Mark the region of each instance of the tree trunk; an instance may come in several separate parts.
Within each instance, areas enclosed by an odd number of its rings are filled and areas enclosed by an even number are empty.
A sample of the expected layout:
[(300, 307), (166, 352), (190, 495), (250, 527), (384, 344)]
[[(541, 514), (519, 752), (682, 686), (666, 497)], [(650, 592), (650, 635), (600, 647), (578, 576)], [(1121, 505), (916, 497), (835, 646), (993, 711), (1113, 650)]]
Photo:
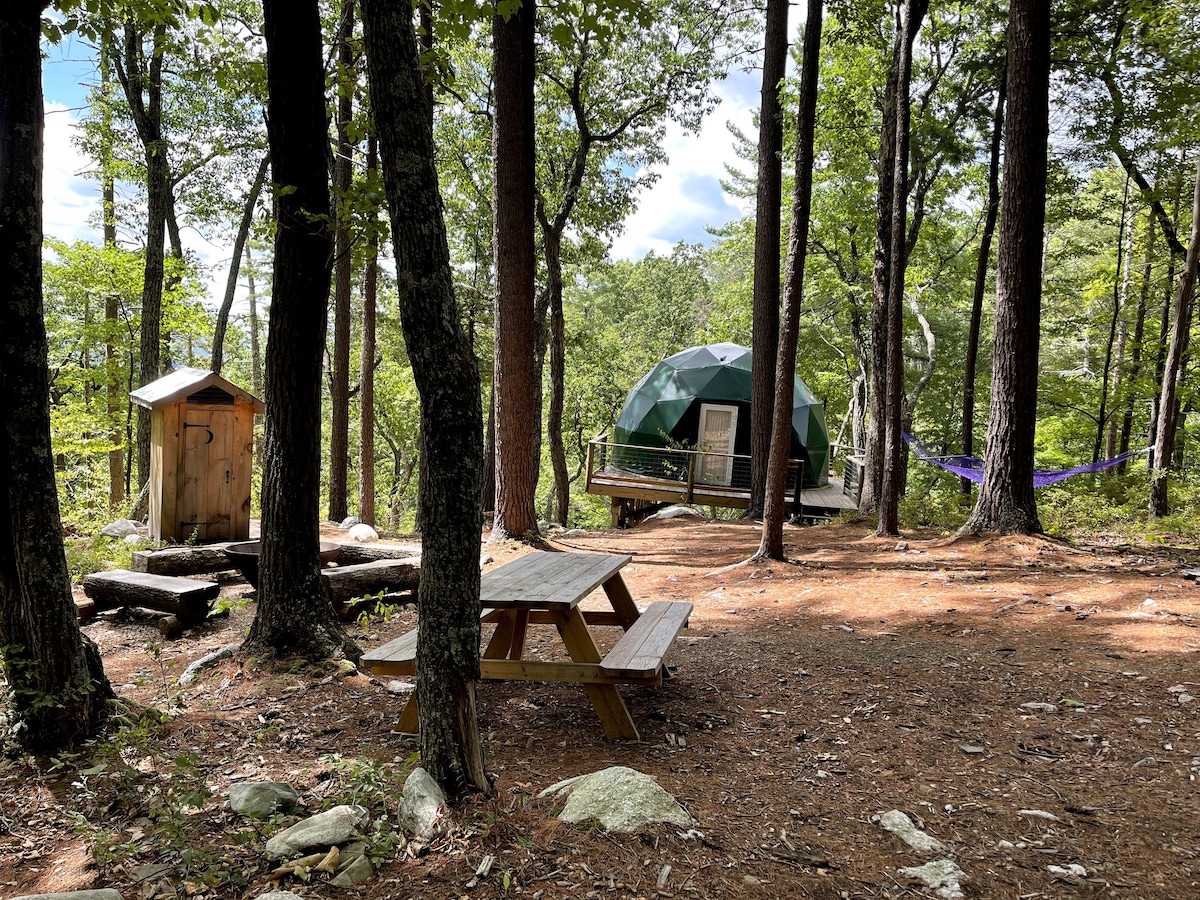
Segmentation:
[[(1155, 446), (1159, 425), (1161, 396), (1168, 349), (1168, 336), (1171, 327), (1173, 294), (1175, 283), (1176, 262), (1179, 255), (1174, 250), (1177, 239), (1172, 243), (1171, 237), (1178, 224), (1181, 188), (1180, 179), (1176, 179), (1173, 216), (1170, 220), (1160, 215), (1159, 220), (1160, 227), (1171, 251), (1168, 258), (1168, 265), (1162, 292), (1159, 316), (1159, 337), (1155, 359), (1155, 378), (1151, 414), (1148, 431), (1150, 450), (1147, 457), (1147, 469), (1152, 472), (1155, 466)], [(1181, 148), (1181, 167), (1185, 149)]]
[(561, 232), (551, 228), (552, 234), (543, 229), (549, 299), (550, 402), (547, 417), (547, 434), (553, 474), (552, 499), (554, 521), (566, 525), (568, 519), (570, 483), (567, 467), (562, 425), (565, 403), (565, 330), (563, 308), (563, 283), (561, 263)]
[[(1117, 338), (1113, 368), (1112, 388), (1109, 394), (1113, 408), (1106, 429), (1104, 455), (1110, 459), (1117, 455), (1118, 434), (1120, 429), (1118, 414), (1124, 402), (1127, 391), (1130, 348), (1128, 312), (1133, 274), (1133, 255), (1136, 231), (1137, 212), (1130, 214), (1127, 236), (1121, 249), (1124, 259), (1123, 276), (1120, 280), (1120, 287), (1117, 302), (1122, 312), (1117, 318)], [(1117, 474), (1117, 469), (1109, 469), (1108, 474), (1113, 475)]]
[(268, 57), (268, 132), (274, 181), (288, 189), (278, 195), (271, 313), (266, 364), (267, 442), (263, 476), (261, 549), (258, 608), (243, 648), (318, 659), (339, 651), (356, 654), (321, 586), (318, 557), (322, 368), (332, 256), (321, 25), (317, 0), (264, 0), (264, 28)]
[(334, 203), (336, 222), (335, 247), (333, 348), (330, 374), (331, 430), (328, 486), (328, 518), (337, 523), (348, 516), (348, 496), (350, 385), (349, 371), (352, 270), (351, 225), (352, 147), (348, 133), (353, 112), (354, 73), (351, 40), (354, 26), (355, 10), (354, 0), (343, 0), (342, 17), (338, 35), (337, 102), (336, 124), (338, 139), (333, 167)]
[(496, 485), (496, 451), (495, 406), (495, 392), (494, 385), (489, 397), (489, 406), (485, 434), (484, 460), (482, 489), (482, 508), (484, 512), (491, 512), (495, 509)]
[[(1141, 374), (1144, 335), (1146, 315), (1152, 279), (1152, 272), (1154, 237), (1157, 232), (1152, 214), (1148, 212), (1146, 218), (1145, 247), (1138, 301), (1127, 380), (1131, 384), (1135, 383)], [(1125, 405), (1116, 455), (1123, 455), (1129, 451), (1133, 427), (1135, 398), (1132, 393), (1125, 400)], [(1124, 474), (1127, 469), (1127, 460), (1117, 465), (1117, 473)]]
[(764, 38), (763, 67), (759, 121), (752, 316), (751, 403), (751, 476), (749, 505), (745, 513), (745, 518), (760, 518), (763, 514), (771, 440), (780, 310), (780, 252), (783, 122), (780, 87), (785, 74), (788, 44), (788, 0), (767, 0)]
[[(124, 26), (124, 54), (113, 58), (144, 153), (147, 184), (147, 220), (139, 352), (139, 387), (157, 379), (162, 373), (162, 306), (167, 215), (172, 204), (168, 147), (162, 136), (162, 86), (163, 46), (166, 34), (165, 24), (154, 26), (152, 54), (148, 67), (143, 65), (142, 36), (131, 21)], [(139, 486), (148, 482), (150, 462), (150, 422), (148, 409), (137, 407), (137, 465)]]
[(470, 339), (462, 328), (455, 298), (431, 132), (424, 114), (423, 86), (411, 8), (381, 0), (362, 0), (366, 52), (395, 249), (402, 329), (420, 396), (427, 464), (421, 502), (425, 507), (418, 612), (417, 688), (420, 698), (420, 748), (423, 768), (452, 796), (471, 791), (490, 792), (476, 718), (475, 685), (479, 678), (480, 608), (479, 535), (483, 441), (479, 374)]
[(495, 375), (497, 495), (492, 539), (535, 540), (539, 534), (535, 507), (536, 469), (534, 462), (538, 440), (537, 418), (530, 413), (539, 405), (540, 387), (535, 366), (535, 327), (534, 304), (536, 265), (534, 238), (534, 52), (535, 12), (533, 0), (528, 0), (507, 18), (497, 14), (493, 19), (493, 70), (495, 109), (493, 125), (495, 294)]
[(219, 375), (223, 367), (223, 346), (228, 324), (228, 320), (236, 292), (242, 258), (251, 228), (260, 193), (265, 182), (269, 166), (270, 157), (268, 152), (262, 159), (244, 203), (243, 213), (235, 239), (222, 303), (217, 315), (212, 346), (211, 371)]
[[(823, 0), (808, 0), (804, 31), (798, 104), (793, 209), (790, 226), (782, 321), (777, 352), (771, 439), (761, 542), (757, 557), (784, 560), (783, 523), (786, 517), (785, 502), (786, 480), (791, 444), (796, 351), (811, 210), (815, 122), (823, 11)], [(800, 490), (803, 473), (796, 473), (796, 491)]]
[(1168, 490), (1168, 473), (1171, 466), (1171, 452), (1175, 443), (1177, 420), (1176, 411), (1178, 383), (1182, 374), (1181, 362), (1187, 350), (1192, 314), (1192, 305), (1197, 267), (1200, 262), (1200, 165), (1198, 165), (1194, 194), (1192, 217), (1192, 231), (1176, 297), (1174, 321), (1164, 370), (1159, 406), (1160, 413), (1154, 443), (1154, 466), (1151, 473), (1148, 513), (1150, 518), (1158, 518), (1169, 513)]
[[(374, 526), (376, 520), (375, 507), (375, 458), (374, 379), (376, 344), (376, 310), (380, 237), (376, 214), (372, 213), (367, 240), (367, 254), (363, 284), (363, 313), (360, 355), (360, 441), (359, 468), (359, 518), (361, 522)], [(377, 138), (373, 133), (368, 139), (366, 166), (368, 183), (374, 184), (377, 177)]]
[[(114, 513), (125, 500), (125, 469), (123, 436), (121, 427), (122, 407), (129, 400), (122, 396), (120, 382), (120, 362), (115, 338), (119, 325), (119, 295), (114, 290), (105, 294), (105, 379), (108, 422), (110, 426), (109, 439), (112, 446), (108, 453), (109, 483), (109, 510)], [(115, 191), (115, 175), (111, 147), (105, 145), (101, 152), (102, 216), (104, 246), (110, 250), (116, 248)], [(109, 95), (114, 40), (111, 30), (106, 29), (100, 35), (99, 62), (102, 95), (107, 99)], [(111, 103), (106, 102), (102, 111), (104, 130), (112, 129)]]
[(993, 356), (993, 379), (983, 483), (973, 512), (962, 530), (964, 534), (997, 531), (1005, 533), (1041, 532), (1033, 486), (1041, 296), (1043, 234), (1047, 172), (1048, 108), (1050, 57), (1050, 10), (1041, 0), (1011, 0), (1008, 33), (1008, 113), (1005, 125), (1005, 167), (998, 253), (998, 267)]
[(876, 229), (872, 279), (872, 301), (870, 335), (870, 368), (867, 433), (865, 451), (865, 472), (859, 509), (866, 516), (878, 511), (881, 497), (886, 431), (886, 418), (888, 307), (892, 212), (894, 185), (897, 91), (901, 51), (901, 32), (897, 29), (892, 61), (886, 81), (881, 129), (879, 156), (877, 163)]
[(1120, 216), (1117, 246), (1117, 263), (1112, 292), (1112, 312), (1109, 323), (1109, 331), (1105, 347), (1105, 352), (1100, 389), (1100, 403), (1097, 415), (1097, 431), (1094, 443), (1092, 463), (1099, 461), (1108, 419), (1108, 394), (1118, 322), (1121, 315), (1121, 301), (1120, 290), (1123, 268), (1126, 219), (1128, 208), (1129, 180), (1127, 175)]
[(0, 652), (11, 703), (10, 732), (28, 752), (49, 753), (72, 746), (97, 731), (112, 693), (96, 646), (79, 631), (64, 551), (51, 444), (49, 408), (48, 353), (42, 297), (42, 195), (43, 105), (41, 82), (41, 1), (16, 0), (0, 6), (0, 283), (6, 285), (6, 298), (0, 305), (0, 387), (6, 399), (6, 414), (0, 418), (0, 462), (6, 474), (0, 494)]
[[(255, 397), (263, 398), (263, 379), (260, 346), (260, 328), (257, 309), (257, 300), (254, 265), (250, 248), (248, 244), (245, 249), (248, 295), (248, 319), (250, 335), (252, 391)], [(258, 466), (263, 467), (265, 458), (264, 445), (265, 422), (261, 428), (256, 426), (255, 433), (253, 459), (258, 461)]]
[[(976, 377), (983, 305), (992, 243), (1000, 207), (1000, 154), (1002, 141), (1006, 92), (1006, 71), (1001, 71), (995, 109), (989, 159), (987, 208), (978, 253), (966, 354), (962, 419), (962, 452), (964, 456), (974, 456), (974, 429)], [(960, 481), (961, 493), (968, 498), (973, 491), (973, 482), (964, 476)]]
[(899, 534), (898, 509), (902, 478), (902, 407), (904, 396), (903, 321), (904, 292), (907, 257), (907, 214), (911, 71), (914, 40), (928, 7), (928, 0), (906, 0), (901, 40), (896, 99), (896, 139), (893, 177), (888, 286), (885, 415), (885, 446), (877, 531), (881, 535)]

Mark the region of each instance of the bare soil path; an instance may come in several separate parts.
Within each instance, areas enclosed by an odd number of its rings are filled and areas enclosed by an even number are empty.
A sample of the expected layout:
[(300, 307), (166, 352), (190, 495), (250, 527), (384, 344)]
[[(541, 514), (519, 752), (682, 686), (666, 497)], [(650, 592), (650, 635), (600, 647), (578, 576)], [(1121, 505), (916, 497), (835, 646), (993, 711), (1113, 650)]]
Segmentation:
[[(933, 897), (933, 891), (897, 873), (928, 860), (871, 821), (880, 812), (899, 808), (939, 841), (967, 876), (967, 897), (1079, 897), (1178, 898), (1200, 895), (1200, 699), (1200, 598), (1181, 570), (1200, 559), (1197, 552), (1000, 536), (958, 541), (924, 533), (886, 541), (850, 524), (787, 529), (789, 563), (728, 568), (758, 547), (754, 525), (678, 518), (619, 532), (570, 532), (552, 541), (560, 549), (632, 553), (624, 576), (637, 602), (681, 598), (697, 607), (672, 659), (678, 676), (666, 685), (623, 690), (644, 741), (634, 745), (608, 742), (580, 686), (501, 683), (481, 685), (479, 708), (498, 796), (467, 803), (450, 834), (423, 853), (394, 847), (370, 882), (341, 890), (315, 880), (282, 885), (305, 897)], [(313, 812), (332, 798), (369, 799), (371, 785), (408, 765), (416, 741), (388, 732), (401, 704), (384, 683), (331, 669), (267, 670), (247, 658), (226, 660), (185, 690), (173, 683), (186, 664), (215, 648), (240, 641), (254, 612), (251, 604), (165, 645), (152, 625), (128, 613), (107, 614), (89, 627), (120, 694), (147, 702), (183, 704), (163, 736), (147, 737), (89, 776), (89, 758), (56, 768), (19, 761), (0, 768), (0, 896), (97, 885), (118, 887), (126, 898), (164, 896), (256, 897), (267, 885), (260, 837), (222, 802), (232, 781), (269, 778), (294, 783)], [(552, 805), (529, 798), (560, 779), (618, 763), (653, 774), (699, 821), (694, 832), (668, 827), (636, 835), (612, 835), (558, 824)], [(177, 833), (166, 833), (153, 802), (190, 778), (207, 787)], [(400, 612), (358, 631), (361, 646), (374, 647), (413, 626), (413, 613)], [(111, 834), (97, 855), (79, 835), (98, 823)], [(517, 544), (488, 547), (496, 566), (524, 552)], [(552, 654), (558, 638), (534, 631), (532, 650)], [(488, 878), (472, 880), (485, 855), (496, 857)], [(180, 877), (179, 844), (191, 850), (193, 863)]]

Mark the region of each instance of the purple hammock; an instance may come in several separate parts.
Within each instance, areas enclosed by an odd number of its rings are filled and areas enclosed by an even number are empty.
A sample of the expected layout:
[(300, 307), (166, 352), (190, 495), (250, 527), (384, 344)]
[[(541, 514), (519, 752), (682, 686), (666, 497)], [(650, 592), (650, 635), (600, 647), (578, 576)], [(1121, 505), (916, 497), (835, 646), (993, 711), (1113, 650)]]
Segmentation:
[[(903, 433), (904, 440), (911, 446), (914, 455), (922, 461), (937, 466), (974, 482), (982, 483), (984, 470), (984, 461), (976, 457), (957, 455), (940, 456), (932, 455), (924, 445), (910, 434)], [(1098, 472), (1146, 452), (1144, 449), (1125, 453), (1115, 457), (1067, 469), (1035, 470), (1033, 482), (1035, 488), (1040, 488), (1066, 479), (1079, 474)]]

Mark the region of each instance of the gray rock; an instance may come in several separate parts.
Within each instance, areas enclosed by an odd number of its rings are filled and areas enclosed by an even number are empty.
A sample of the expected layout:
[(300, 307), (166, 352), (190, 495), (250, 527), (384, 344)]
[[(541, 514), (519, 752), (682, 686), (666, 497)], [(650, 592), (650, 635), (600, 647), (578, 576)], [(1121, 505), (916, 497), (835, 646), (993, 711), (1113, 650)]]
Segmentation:
[(371, 877), (374, 871), (370, 861), (364, 856), (359, 856), (351, 861), (348, 865), (342, 868), (330, 883), (335, 886), (352, 886), (360, 883)]
[(232, 810), (239, 815), (260, 818), (265, 818), (277, 812), (288, 812), (295, 807), (299, 799), (298, 792), (289, 784), (268, 781), (260, 782), (235, 784), (230, 787), (228, 797)]
[(415, 689), (415, 684), (394, 679), (387, 682), (386, 689), (389, 694), (396, 696), (411, 694)]
[(568, 795), (566, 805), (557, 818), (572, 823), (598, 821), (608, 831), (633, 832), (645, 824), (657, 822), (669, 823), (684, 827), (694, 824), (694, 820), (653, 778), (628, 767), (616, 766), (560, 782), (541, 792), (540, 797)]
[(275, 890), (259, 895), (255, 900), (303, 900), (303, 898), (293, 892), (281, 890)]
[(239, 648), (239, 644), (231, 644), (220, 648), (198, 659), (186, 667), (179, 679), (179, 685), (186, 686), (192, 684), (203, 669), (214, 665), (221, 660), (233, 655)]
[(60, 892), (40, 894), (22, 895), (11, 900), (123, 900), (122, 895), (114, 889), (95, 889), (70, 892)]
[(364, 523), (360, 523), (353, 526), (349, 529), (349, 536), (354, 540), (360, 543), (370, 543), (378, 541), (378, 535), (374, 528)]
[(140, 524), (130, 519), (119, 519), (108, 524), (101, 529), (100, 535), (112, 538), (123, 538), (129, 535), (137, 533)]
[(672, 506), (666, 508), (646, 517), (646, 521), (657, 519), (671, 519), (681, 517), (695, 517), (704, 518), (706, 513), (694, 507), (684, 506)]
[(312, 848), (326, 848), (362, 837), (359, 831), (367, 825), (369, 818), (367, 811), (363, 807), (342, 805), (331, 809), (299, 822), (271, 838), (266, 845), (265, 852), (268, 857), (278, 858), (299, 854)]
[(123, 538), (124, 542), (133, 546), (140, 546), (144, 541), (143, 537), (139, 534), (135, 533), (130, 533)]
[(354, 526), (360, 524), (361, 520), (358, 516), (351, 515), (342, 520), (339, 524), (339, 528), (343, 530), (348, 530)]
[(421, 839), (426, 840), (441, 833), (446, 809), (446, 797), (437, 782), (423, 768), (416, 768), (406, 779), (398, 804), (397, 821), (400, 830)]
[(898, 874), (906, 878), (918, 880), (935, 891), (937, 895), (945, 900), (960, 900), (965, 896), (961, 887), (961, 882), (967, 880), (966, 874), (952, 860), (940, 859), (925, 864), (919, 867), (907, 867), (898, 869)]
[(1034, 701), (1021, 704), (1022, 709), (1038, 712), (1056, 713), (1059, 709), (1052, 704)]
[(888, 832), (895, 834), (913, 849), (919, 852), (933, 853), (943, 851), (944, 847), (939, 841), (918, 829), (907, 815), (897, 810), (892, 810), (878, 816), (878, 824)]
[(150, 863), (132, 867), (128, 871), (129, 878), (136, 882), (143, 882), (164, 877), (173, 872), (175, 868), (173, 865), (162, 863)]

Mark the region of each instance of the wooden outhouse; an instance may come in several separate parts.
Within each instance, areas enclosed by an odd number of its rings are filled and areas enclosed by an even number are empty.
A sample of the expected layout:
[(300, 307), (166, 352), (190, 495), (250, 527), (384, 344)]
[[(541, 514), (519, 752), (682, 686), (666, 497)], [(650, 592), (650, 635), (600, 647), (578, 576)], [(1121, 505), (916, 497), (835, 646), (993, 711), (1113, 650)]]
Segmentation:
[(254, 416), (265, 412), (265, 403), (218, 375), (196, 368), (181, 368), (129, 394), (134, 402), (151, 411), (151, 455), (149, 501), (149, 527), (151, 539), (180, 542), (239, 541), (249, 539), (252, 456)]

